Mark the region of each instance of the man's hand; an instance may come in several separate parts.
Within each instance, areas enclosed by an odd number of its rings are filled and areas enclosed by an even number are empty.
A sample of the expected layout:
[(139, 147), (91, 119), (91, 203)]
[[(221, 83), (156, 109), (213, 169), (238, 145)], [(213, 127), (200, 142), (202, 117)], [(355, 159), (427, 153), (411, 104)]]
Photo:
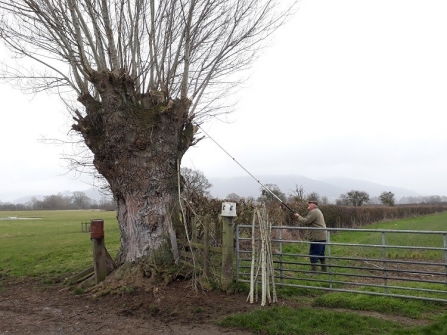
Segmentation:
[(294, 215), (297, 219), (298, 218), (301, 216), (297, 213), (294, 213)]

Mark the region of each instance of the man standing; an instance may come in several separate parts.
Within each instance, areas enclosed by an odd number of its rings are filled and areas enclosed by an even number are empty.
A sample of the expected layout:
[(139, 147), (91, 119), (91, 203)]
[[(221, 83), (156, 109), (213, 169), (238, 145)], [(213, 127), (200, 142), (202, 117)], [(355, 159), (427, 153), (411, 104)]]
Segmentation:
[[(326, 272), (327, 270), (325, 259), (325, 248), (327, 237), (327, 231), (322, 229), (307, 230), (305, 237), (311, 242), (310, 245), (309, 252), (311, 265), (311, 269), (313, 272), (317, 271), (318, 259), (321, 263), (321, 270)], [(298, 213), (294, 213), (294, 215), (297, 219), (300, 225), (307, 226), (315, 228), (326, 228), (324, 217), (321, 211), (318, 207), (318, 201), (308, 201), (308, 213), (306, 217), (301, 217)]]

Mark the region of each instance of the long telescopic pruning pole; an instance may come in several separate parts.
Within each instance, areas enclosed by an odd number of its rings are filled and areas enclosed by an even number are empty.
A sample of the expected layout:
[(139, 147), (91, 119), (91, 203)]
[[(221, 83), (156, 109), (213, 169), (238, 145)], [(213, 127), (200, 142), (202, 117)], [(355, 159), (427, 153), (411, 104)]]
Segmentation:
[(265, 186), (258, 180), (246, 169), (233, 157), (219, 144), (197, 124), (195, 125), (199, 128), (220, 148), (237, 164), (253, 178), (257, 183), (261, 185), (261, 187), (267, 191), (283, 205), (290, 211), (294, 214), (296, 212), (285, 203), (275, 194), (268, 188)]

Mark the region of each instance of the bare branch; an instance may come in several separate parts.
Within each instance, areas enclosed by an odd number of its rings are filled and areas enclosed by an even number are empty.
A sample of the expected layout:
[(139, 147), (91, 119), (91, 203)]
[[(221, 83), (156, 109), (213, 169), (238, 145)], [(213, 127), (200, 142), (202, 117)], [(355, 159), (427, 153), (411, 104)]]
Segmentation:
[(111, 71), (116, 73), (119, 69), (119, 64), (117, 52), (115, 44), (114, 36), (114, 32), (109, 12), (109, 2), (106, 0), (101, 0), (101, 12), (103, 23), (105, 29), (106, 35), (108, 42), (107, 48), (109, 53), (111, 64)]
[[(137, 0), (124, 2), (120, 0), (87, 0), (83, 1), (67, 0), (17, 0), (13, 2), (0, 0), (0, 9), (4, 14), (0, 21), (0, 33), (3, 40), (15, 53), (35, 60), (71, 85), (77, 94), (93, 89), (93, 95), (97, 95), (93, 85), (88, 84), (92, 71), (110, 71), (114, 73), (128, 73), (135, 81), (135, 86), (142, 94), (151, 90), (161, 90), (168, 96), (193, 99), (192, 113), (198, 115), (204, 112), (199, 106), (209, 106), (210, 101), (203, 101), (210, 86), (222, 86), (233, 74), (249, 68), (262, 46), (262, 42), (287, 19), (295, 0), (289, 6), (281, 4), (279, 0), (159, 0)], [(73, 80), (67, 76), (67, 64), (71, 69)], [(274, 8), (284, 8), (281, 12), (274, 13)]]

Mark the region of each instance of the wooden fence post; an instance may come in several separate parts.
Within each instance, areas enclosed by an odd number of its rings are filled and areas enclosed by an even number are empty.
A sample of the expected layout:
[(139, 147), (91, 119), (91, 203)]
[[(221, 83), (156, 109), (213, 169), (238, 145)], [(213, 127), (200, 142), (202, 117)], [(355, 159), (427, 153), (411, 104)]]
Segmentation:
[(91, 235), (91, 239), (93, 242), (93, 259), (95, 276), (97, 284), (104, 280), (111, 271), (116, 268), (116, 266), (105, 246), (104, 237), (104, 221), (100, 219), (96, 219), (91, 221), (90, 225)]
[(215, 218), (217, 219), (212, 221), (214, 221), (213, 225), (214, 235), (216, 239), (217, 240), (219, 245), (221, 245), (223, 244), (222, 239), (222, 229), (221, 222), (220, 218)]
[(93, 239), (93, 243), (94, 263), (94, 267), (96, 280), (96, 284), (100, 283), (102, 281), (106, 278), (107, 274), (107, 265), (105, 260), (105, 256), (104, 239)]
[(205, 216), (204, 225), (204, 263), (203, 270), (204, 274), (208, 279), (210, 274), (209, 271), (210, 255), (209, 250), (210, 242), (209, 238), (210, 226), (210, 217), (211, 216), (207, 215)]
[(102, 281), (106, 278), (107, 274), (106, 254), (104, 240), (104, 221), (99, 219), (91, 221), (91, 239), (93, 242), (93, 254), (94, 268), (96, 280), (96, 285)]
[(233, 220), (236, 215), (236, 203), (232, 203), (224, 202), (222, 205), (222, 211), (221, 213), (223, 225), (222, 230), (222, 262), (221, 283), (222, 289), (228, 292), (230, 288), (232, 282), (233, 276), (233, 268), (234, 240), (234, 229)]

